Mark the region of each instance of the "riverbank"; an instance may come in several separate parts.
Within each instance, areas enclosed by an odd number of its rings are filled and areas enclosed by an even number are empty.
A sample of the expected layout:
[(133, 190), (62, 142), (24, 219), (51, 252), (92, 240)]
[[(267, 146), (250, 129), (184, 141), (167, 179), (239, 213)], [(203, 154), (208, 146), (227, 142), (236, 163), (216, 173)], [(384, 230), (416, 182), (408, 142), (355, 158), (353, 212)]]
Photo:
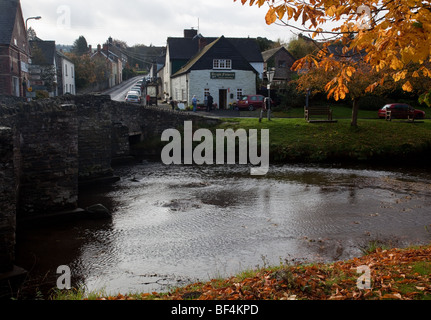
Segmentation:
[(382, 120), (359, 120), (359, 127), (350, 127), (350, 120), (344, 119), (334, 123), (309, 123), (302, 119), (275, 119), (271, 121), (265, 120), (260, 124), (257, 119), (224, 119), (224, 123), (218, 127), (224, 129), (231, 128), (235, 130), (242, 128), (247, 130), (252, 129), (270, 129), (270, 149), (271, 161), (279, 163), (289, 163), (293, 162), (310, 163), (339, 162), (370, 162), (396, 160), (400, 161), (409, 160), (431, 159), (431, 122), (427, 120), (415, 123), (399, 120), (389, 122)]
[(361, 257), (346, 261), (341, 261), (330, 264), (315, 264), (305, 265), (289, 264), (247, 271), (228, 279), (216, 279), (203, 283), (197, 283), (165, 293), (142, 294), (138, 293), (129, 295), (107, 296), (100, 293), (87, 294), (81, 290), (58, 293), (52, 300), (431, 300), (431, 246), (409, 248), (405, 249), (386, 249), (378, 246), (370, 252)]
[[(358, 127), (351, 127), (349, 119), (341, 119), (334, 123), (308, 123), (304, 119), (292, 118), (276, 118), (271, 121), (264, 119), (260, 124), (257, 118), (221, 118), (222, 123), (209, 129), (215, 133), (215, 129), (231, 129), (235, 130), (242, 129), (269, 129), (270, 137), (270, 160), (272, 164), (285, 163), (384, 163), (415, 165), (419, 163), (425, 164), (431, 162), (431, 120), (425, 120), (413, 122), (402, 120), (387, 121), (376, 119), (360, 119)], [(155, 137), (132, 147), (135, 155), (160, 157), (163, 147), (160, 137)]]

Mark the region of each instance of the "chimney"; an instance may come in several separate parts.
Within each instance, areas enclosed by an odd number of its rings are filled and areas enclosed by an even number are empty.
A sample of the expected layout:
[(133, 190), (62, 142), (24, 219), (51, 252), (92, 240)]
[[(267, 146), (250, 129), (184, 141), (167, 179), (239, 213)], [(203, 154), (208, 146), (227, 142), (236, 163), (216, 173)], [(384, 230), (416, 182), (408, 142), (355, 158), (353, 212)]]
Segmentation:
[(101, 46), (99, 43), (97, 46), (97, 51), (100, 52), (101, 50)]
[(89, 51), (91, 55), (92, 52), (92, 45), (89, 45)]
[(197, 34), (197, 30), (191, 29), (185, 29), (184, 32), (184, 38), (188, 38), (190, 39), (194, 38)]
[(103, 51), (108, 52), (108, 44), (103, 44)]

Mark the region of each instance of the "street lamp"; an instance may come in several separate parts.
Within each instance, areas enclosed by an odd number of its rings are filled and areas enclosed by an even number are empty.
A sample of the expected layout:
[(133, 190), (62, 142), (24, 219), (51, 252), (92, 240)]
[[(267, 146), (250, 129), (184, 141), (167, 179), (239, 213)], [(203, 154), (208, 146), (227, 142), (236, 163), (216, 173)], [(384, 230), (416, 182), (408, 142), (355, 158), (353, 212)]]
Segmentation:
[(268, 83), (268, 97), (269, 99), (267, 109), (268, 107), (268, 119), (270, 122), (271, 118), (271, 85), (275, 75), (275, 68), (273, 67), (267, 71)]
[(34, 16), (36, 17), (31, 17), (27, 18), (25, 23), (26, 31), (27, 33), (28, 29), (28, 20), (34, 19), (35, 20), (39, 20), (43, 18), (40, 16)]

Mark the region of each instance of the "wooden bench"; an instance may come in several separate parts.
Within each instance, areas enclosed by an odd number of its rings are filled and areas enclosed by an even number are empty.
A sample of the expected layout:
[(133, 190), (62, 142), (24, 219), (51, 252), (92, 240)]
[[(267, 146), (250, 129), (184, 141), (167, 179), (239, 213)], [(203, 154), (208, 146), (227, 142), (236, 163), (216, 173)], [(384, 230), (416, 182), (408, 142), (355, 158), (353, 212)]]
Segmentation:
[[(386, 111), (386, 118), (385, 116), (386, 121), (391, 121), (396, 118), (392, 118), (392, 111)], [(414, 122), (415, 120), (414, 112), (413, 114), (409, 113), (407, 115), (407, 121), (410, 122)]]
[[(304, 106), (305, 119), (309, 122), (338, 122), (333, 120), (333, 112), (330, 108), (329, 106), (309, 106), (308, 108)], [(321, 118), (317, 120), (310, 120), (312, 119), (310, 118), (315, 116), (327, 116), (327, 119)]]

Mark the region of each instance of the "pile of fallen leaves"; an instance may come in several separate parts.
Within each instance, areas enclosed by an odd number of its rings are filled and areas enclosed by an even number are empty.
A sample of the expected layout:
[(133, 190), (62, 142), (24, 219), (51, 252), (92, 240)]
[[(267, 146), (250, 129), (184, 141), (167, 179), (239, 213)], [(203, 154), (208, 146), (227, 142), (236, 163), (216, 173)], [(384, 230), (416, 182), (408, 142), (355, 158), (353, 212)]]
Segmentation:
[[(122, 296), (103, 298), (108, 300), (125, 299), (137, 299), (192, 300), (350, 300), (366, 299), (370, 300), (387, 299), (412, 300), (431, 299), (431, 246), (412, 249), (398, 249), (384, 250), (378, 249), (372, 254), (344, 262), (338, 262), (331, 264), (292, 265), (256, 271), (252, 274), (234, 277), (226, 280), (213, 280), (207, 283), (198, 283), (177, 289), (167, 294), (144, 294), (139, 297)], [(358, 273), (358, 267), (368, 266), (371, 281), (370, 286), (366, 287), (358, 285), (364, 274)]]

